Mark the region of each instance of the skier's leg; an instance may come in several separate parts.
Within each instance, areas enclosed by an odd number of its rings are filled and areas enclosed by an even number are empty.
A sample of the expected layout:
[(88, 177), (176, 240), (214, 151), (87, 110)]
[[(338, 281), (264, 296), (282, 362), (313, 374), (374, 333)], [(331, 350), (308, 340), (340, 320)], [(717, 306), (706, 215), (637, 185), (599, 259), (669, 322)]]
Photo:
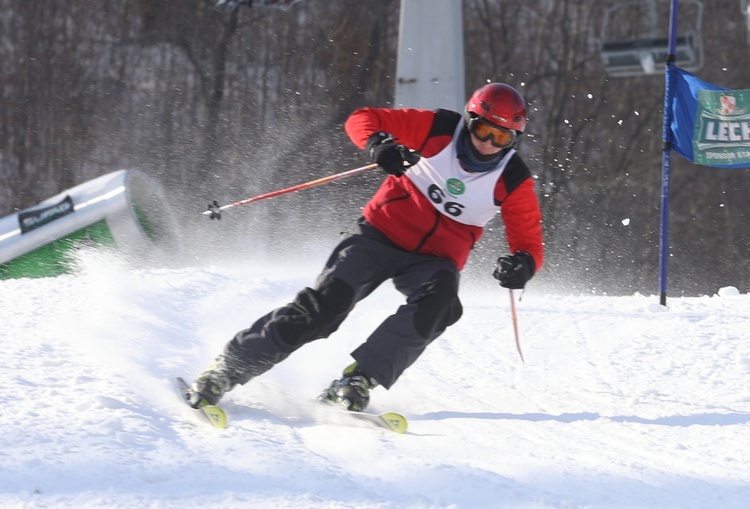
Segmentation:
[(392, 315), (384, 321), (352, 355), (358, 363), (357, 369), (388, 389), (397, 379), (422, 353), (429, 343), (442, 334), (447, 327), (457, 322), (462, 313), (462, 306), (458, 297), (459, 273), (451, 261), (438, 258), (415, 255), (427, 259), (411, 265), (393, 278), (397, 289), (407, 296), (407, 301)]
[(347, 283), (337, 278), (326, 278), (313, 288), (306, 288), (299, 292), (292, 302), (273, 311), (258, 319), (250, 328), (240, 331), (227, 344), (224, 351), (224, 356), (235, 384), (242, 384), (266, 371), (289, 356), (293, 352), (304, 344), (319, 338), (326, 337), (335, 331), (348, 314), (356, 302), (354, 288)]
[(197, 407), (203, 399), (210, 404), (215, 404), (230, 390), (265, 372), (286, 358), (294, 351), (305, 343), (333, 333), (355, 304), (355, 292), (353, 287), (339, 279), (331, 277), (319, 281), (315, 288), (306, 288), (299, 292), (292, 302), (273, 311), (260, 318), (249, 328), (239, 332), (226, 345), (223, 353), (212, 366), (202, 373), (192, 385), (194, 393), (193, 406)]
[(401, 253), (390, 253), (391, 247), (365, 235), (355, 234), (347, 237), (336, 247), (318, 278), (313, 288), (306, 288), (297, 294), (292, 302), (275, 310), (260, 318), (249, 328), (238, 333), (225, 347), (224, 357), (234, 384), (243, 384), (252, 378), (261, 374), (286, 358), (294, 351), (306, 343), (328, 336), (335, 332), (357, 302), (369, 294), (385, 280), (391, 277), (394, 264), (388, 259)]

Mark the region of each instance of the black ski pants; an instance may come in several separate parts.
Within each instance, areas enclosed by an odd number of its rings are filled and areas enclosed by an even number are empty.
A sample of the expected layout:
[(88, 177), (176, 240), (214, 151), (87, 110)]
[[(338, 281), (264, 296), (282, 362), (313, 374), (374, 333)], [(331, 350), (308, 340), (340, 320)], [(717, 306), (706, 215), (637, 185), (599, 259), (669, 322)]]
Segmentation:
[(303, 288), (292, 302), (261, 317), (249, 328), (238, 333), (226, 346), (224, 353), (235, 383), (243, 384), (269, 369), (306, 343), (327, 337), (335, 331), (358, 302), (369, 295), (384, 281), (391, 279), (397, 289), (407, 300), (373, 332), (352, 354), (358, 364), (358, 369), (388, 389), (418, 357), (429, 344), (460, 318), (462, 307), (458, 297), (459, 273), (454, 263), (448, 259), (408, 252), (396, 246), (384, 235), (361, 218), (356, 232), (345, 237), (334, 250), (312, 288)]

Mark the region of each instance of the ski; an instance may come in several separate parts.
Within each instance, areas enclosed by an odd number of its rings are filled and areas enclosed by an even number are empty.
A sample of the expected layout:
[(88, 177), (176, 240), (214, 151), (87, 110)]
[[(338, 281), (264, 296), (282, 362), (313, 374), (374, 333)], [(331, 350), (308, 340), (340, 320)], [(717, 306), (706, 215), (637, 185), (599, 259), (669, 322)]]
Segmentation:
[(399, 434), (403, 434), (407, 432), (408, 424), (406, 419), (403, 415), (393, 412), (388, 412), (377, 414), (362, 412), (356, 412), (345, 410), (341, 410), (346, 417), (371, 423), (381, 428), (392, 431)]
[[(198, 409), (194, 409), (202, 414), (208, 422), (218, 429), (225, 429), (229, 423), (225, 412), (219, 407), (215, 405), (205, 404)], [(180, 395), (184, 402), (190, 406), (190, 385), (182, 378), (177, 376), (176, 382)]]
[(337, 418), (331, 421), (341, 423), (340, 417), (347, 420), (365, 422), (372, 424), (380, 428), (395, 432), (399, 434), (403, 434), (407, 432), (408, 424), (406, 419), (403, 415), (393, 412), (377, 413), (352, 411), (348, 410), (343, 407), (324, 399), (318, 398), (316, 401), (321, 407), (332, 410)]
[[(354, 421), (370, 423), (380, 428), (400, 434), (406, 433), (408, 426), (407, 420), (404, 416), (394, 412), (387, 412), (378, 414), (363, 412), (355, 412), (346, 410), (331, 405), (331, 409), (344, 418)], [(213, 405), (205, 404), (199, 408), (194, 410), (201, 413), (206, 420), (215, 427), (219, 429), (225, 429), (228, 425), (228, 419), (226, 413), (219, 406)], [(176, 377), (176, 383), (181, 399), (192, 408), (189, 403), (191, 390), (189, 385), (182, 377)]]

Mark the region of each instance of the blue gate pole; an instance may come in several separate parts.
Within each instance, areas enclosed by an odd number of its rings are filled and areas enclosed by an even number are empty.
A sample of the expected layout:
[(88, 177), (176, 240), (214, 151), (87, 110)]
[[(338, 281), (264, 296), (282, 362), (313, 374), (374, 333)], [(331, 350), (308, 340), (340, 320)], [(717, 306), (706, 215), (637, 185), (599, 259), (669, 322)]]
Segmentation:
[(675, 53), (677, 34), (677, 27), (679, 0), (672, 0), (669, 30), (669, 43), (665, 74), (665, 95), (664, 106), (663, 139), (664, 144), (662, 162), (661, 197), (660, 253), (660, 304), (666, 307), (667, 293), (667, 269), (669, 252), (668, 237), (669, 203), (670, 185), (671, 153), (672, 146), (671, 141), (671, 134), (672, 112), (671, 107), (673, 92), (672, 81), (673, 69), (675, 65)]

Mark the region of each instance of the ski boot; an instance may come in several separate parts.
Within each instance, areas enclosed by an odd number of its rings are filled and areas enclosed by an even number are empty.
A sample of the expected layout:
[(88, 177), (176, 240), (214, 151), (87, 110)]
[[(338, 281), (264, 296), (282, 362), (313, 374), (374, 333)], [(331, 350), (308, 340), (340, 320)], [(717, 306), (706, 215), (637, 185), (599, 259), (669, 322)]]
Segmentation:
[(228, 392), (235, 386), (231, 381), (224, 355), (220, 355), (215, 362), (194, 381), (191, 387), (191, 394), (188, 403), (194, 408), (199, 408), (206, 405), (216, 405), (227, 391)]
[(366, 408), (369, 402), (369, 390), (377, 386), (377, 382), (360, 371), (358, 371), (358, 363), (355, 362), (344, 370), (342, 379), (334, 380), (318, 397), (318, 401), (329, 404), (339, 406), (349, 411), (361, 412)]

